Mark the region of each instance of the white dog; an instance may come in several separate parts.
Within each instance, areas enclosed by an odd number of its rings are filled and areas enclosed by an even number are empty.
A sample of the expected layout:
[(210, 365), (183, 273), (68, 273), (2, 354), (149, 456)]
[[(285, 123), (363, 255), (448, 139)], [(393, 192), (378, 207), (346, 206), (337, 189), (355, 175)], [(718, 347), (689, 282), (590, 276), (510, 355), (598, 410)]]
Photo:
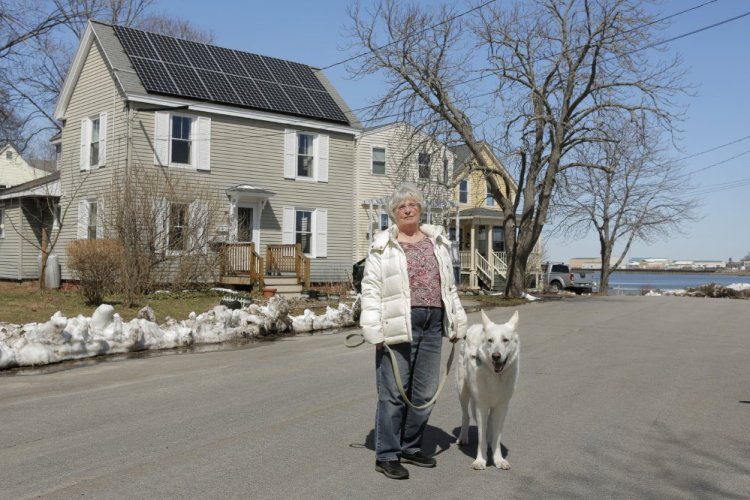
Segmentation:
[(477, 456), (472, 465), (473, 469), (482, 470), (486, 468), (488, 444), (491, 450), (495, 466), (502, 469), (510, 469), (510, 463), (503, 458), (501, 448), (502, 429), (519, 374), (519, 340), (516, 328), (518, 321), (518, 310), (506, 324), (495, 324), (481, 311), (483, 325), (473, 325), (468, 329), (465, 340), (461, 343), (457, 365), (457, 383), (462, 410), (462, 422), (461, 429), (457, 442), (460, 445), (468, 443), (468, 431), (470, 422), (469, 403), (478, 427), (478, 441)]

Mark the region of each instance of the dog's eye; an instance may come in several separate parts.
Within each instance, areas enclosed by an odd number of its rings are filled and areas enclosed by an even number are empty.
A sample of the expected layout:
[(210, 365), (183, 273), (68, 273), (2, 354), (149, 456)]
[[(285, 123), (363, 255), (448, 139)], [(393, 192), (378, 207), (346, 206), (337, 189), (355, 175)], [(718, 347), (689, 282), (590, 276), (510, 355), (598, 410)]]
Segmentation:
[(490, 338), (488, 338), (487, 342), (491, 344), (491, 342), (492, 344), (494, 339)]
[(509, 341), (509, 339), (505, 338), (502, 339), (503, 343), (508, 343)]

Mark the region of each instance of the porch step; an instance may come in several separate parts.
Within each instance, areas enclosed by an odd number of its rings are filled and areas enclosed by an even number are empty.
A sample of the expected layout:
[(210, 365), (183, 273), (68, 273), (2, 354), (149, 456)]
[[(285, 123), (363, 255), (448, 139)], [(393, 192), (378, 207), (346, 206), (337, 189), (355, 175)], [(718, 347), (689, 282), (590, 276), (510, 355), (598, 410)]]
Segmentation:
[(298, 283), (295, 276), (266, 276), (264, 279), (265, 288), (275, 288), (277, 294), (283, 295), (288, 298), (297, 297), (301, 297), (302, 285)]

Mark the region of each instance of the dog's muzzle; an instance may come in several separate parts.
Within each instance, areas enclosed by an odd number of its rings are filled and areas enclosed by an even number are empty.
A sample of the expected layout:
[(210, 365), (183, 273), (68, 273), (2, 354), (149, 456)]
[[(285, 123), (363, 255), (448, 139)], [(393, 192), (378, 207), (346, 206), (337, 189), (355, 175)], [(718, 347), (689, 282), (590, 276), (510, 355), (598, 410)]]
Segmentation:
[(502, 356), (498, 353), (494, 353), (492, 356), (492, 361), (494, 372), (498, 374), (502, 372), (506, 364), (508, 358), (502, 359)]

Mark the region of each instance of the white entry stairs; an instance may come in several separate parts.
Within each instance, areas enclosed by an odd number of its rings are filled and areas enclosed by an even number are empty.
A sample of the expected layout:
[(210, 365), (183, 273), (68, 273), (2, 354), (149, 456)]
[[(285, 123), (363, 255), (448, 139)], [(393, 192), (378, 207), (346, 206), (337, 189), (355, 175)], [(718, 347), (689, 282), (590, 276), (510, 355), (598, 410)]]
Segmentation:
[(286, 298), (295, 298), (300, 297), (303, 288), (301, 284), (299, 284), (295, 275), (287, 276), (283, 275), (277, 276), (265, 276), (264, 279), (265, 288), (276, 288), (276, 294), (282, 295)]

